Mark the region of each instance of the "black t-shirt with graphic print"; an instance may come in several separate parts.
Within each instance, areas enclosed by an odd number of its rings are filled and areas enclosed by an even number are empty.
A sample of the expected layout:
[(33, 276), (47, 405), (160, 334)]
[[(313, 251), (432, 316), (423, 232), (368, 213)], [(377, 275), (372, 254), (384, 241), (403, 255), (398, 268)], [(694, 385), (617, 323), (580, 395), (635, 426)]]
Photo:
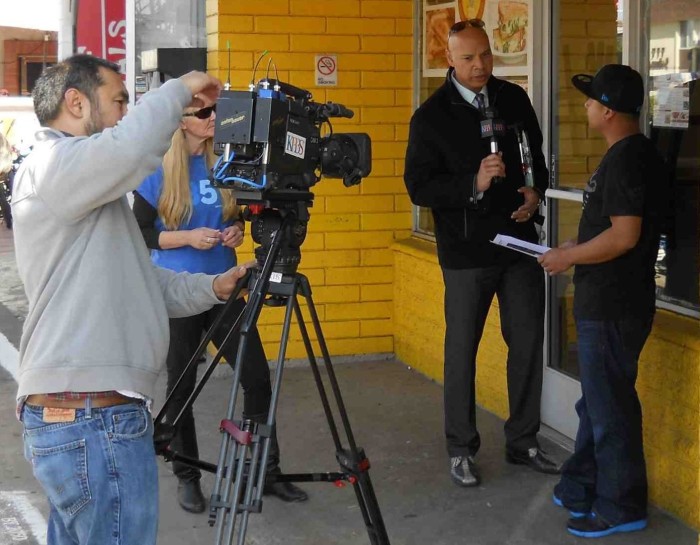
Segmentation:
[(667, 167), (652, 142), (642, 134), (635, 134), (619, 141), (610, 147), (585, 188), (581, 217), (578, 234), (578, 243), (587, 242), (612, 226), (610, 216), (642, 216), (642, 227), (639, 241), (633, 249), (610, 261), (598, 264), (576, 266), (574, 277), (575, 288), (574, 303), (574, 312), (577, 319), (608, 320), (647, 316), (654, 313), (655, 301), (654, 266), (658, 250), (660, 222), (665, 213), (665, 203), (668, 198)]

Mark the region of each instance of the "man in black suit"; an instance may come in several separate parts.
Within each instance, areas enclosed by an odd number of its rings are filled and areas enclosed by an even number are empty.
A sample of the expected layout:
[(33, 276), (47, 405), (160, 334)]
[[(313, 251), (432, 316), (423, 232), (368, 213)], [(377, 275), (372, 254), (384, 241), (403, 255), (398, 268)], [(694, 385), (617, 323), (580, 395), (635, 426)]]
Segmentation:
[[(505, 425), (507, 461), (528, 466), (543, 473), (556, 473), (560, 470), (539, 448), (536, 436), (540, 425), (540, 404), (543, 368), (544, 276), (535, 259), (490, 243), (496, 234), (501, 233), (536, 243), (538, 239), (534, 221), (547, 184), (548, 174), (541, 149), (542, 136), (536, 116), (526, 92), (520, 86), (492, 77), (493, 59), (488, 37), (479, 19), (457, 22), (450, 31), (447, 53), (450, 66), (445, 83), (415, 112), (411, 121), (405, 171), (405, 182), (413, 204), (431, 208), (434, 217), (438, 254), (445, 285), (445, 428), (452, 480), (460, 486), (477, 486), (481, 480), (474, 459), (481, 444), (476, 426), (475, 391), (476, 355), (494, 293), (499, 301), (502, 332), (508, 348), (507, 371), (510, 415)], [(481, 126), (489, 107), (509, 128), (498, 140), (500, 151), (492, 154), (488, 140), (481, 137)], [(534, 186), (527, 186), (515, 126), (527, 133), (531, 147)]]

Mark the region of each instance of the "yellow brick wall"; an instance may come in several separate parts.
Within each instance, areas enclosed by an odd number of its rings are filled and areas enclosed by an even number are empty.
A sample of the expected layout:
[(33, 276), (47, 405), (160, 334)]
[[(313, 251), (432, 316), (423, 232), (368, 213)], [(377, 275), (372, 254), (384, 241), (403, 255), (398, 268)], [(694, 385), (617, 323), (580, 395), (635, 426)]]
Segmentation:
[(436, 256), (434, 243), (412, 238), (397, 244), (393, 247), (394, 253), (394, 282), (393, 286), (394, 344), (396, 357), (401, 361), (409, 364), (421, 373), (438, 382), (443, 383), (443, 341), (445, 329), (443, 311), (444, 287)]
[(645, 450), (650, 488), (650, 501), (669, 511), (696, 528), (700, 527), (700, 442), (700, 325), (697, 319), (686, 318), (664, 311), (659, 311), (656, 316), (653, 331), (640, 357), (638, 388), (643, 409)]
[[(207, 0), (208, 66), (210, 72), (225, 82), (228, 76), (228, 42), (231, 49), (231, 83), (233, 89), (245, 89), (251, 79), (254, 62), (264, 50), (270, 51), (258, 69), (256, 80), (265, 75), (268, 57), (273, 59), (281, 80), (310, 91), (316, 102), (339, 102), (354, 110), (353, 120), (332, 120), (336, 132), (368, 132), (372, 139), (373, 163), (372, 174), (358, 186), (345, 188), (340, 180), (324, 179), (312, 189), (316, 196), (311, 212), (308, 237), (302, 248), (302, 261), (299, 270), (310, 278), (315, 301), (331, 355), (393, 353), (392, 309), (393, 258), (389, 247), (394, 241), (410, 236), (411, 207), (402, 182), (403, 164), (411, 107), (412, 55), (412, 0), (269, 0), (262, 2), (243, 0)], [(265, 308), (259, 322), (268, 358), (277, 358), (283, 310)], [(338, 87), (315, 87), (314, 65), (316, 54), (336, 54), (338, 58)], [(294, 358), (305, 357), (305, 352), (297, 328), (293, 326), (286, 357)], [(252, 259), (253, 244), (249, 237), (239, 253), (240, 259)]]
[[(437, 382), (443, 383), (443, 343), (445, 331), (444, 316), (444, 286), (434, 243), (413, 238), (394, 245), (394, 342), (396, 357)], [(484, 333), (477, 356), (477, 403), (481, 406), (503, 418), (508, 416), (505, 372), (506, 348), (500, 332), (498, 308), (495, 300), (488, 316)]]

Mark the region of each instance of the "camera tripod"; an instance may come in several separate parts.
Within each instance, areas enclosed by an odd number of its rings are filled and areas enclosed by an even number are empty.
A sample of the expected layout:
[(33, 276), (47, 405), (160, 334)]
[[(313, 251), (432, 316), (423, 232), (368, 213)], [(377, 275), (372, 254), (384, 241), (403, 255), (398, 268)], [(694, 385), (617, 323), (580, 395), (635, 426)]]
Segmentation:
[[(389, 540), (368, 471), (370, 466), (363, 449), (356, 444), (312, 297), (310, 284), (305, 276), (296, 272), (296, 265), (282, 267), (285, 273), (273, 272), (285, 245), (299, 247), (301, 243), (290, 242), (298, 232), (298, 211), (290, 207), (282, 211), (278, 228), (268, 235), (271, 242), (263, 260), (259, 247), (255, 252), (262, 267), (252, 270), (242, 279), (217, 319), (202, 340), (155, 420), (154, 440), (157, 453), (164, 456), (167, 461), (179, 461), (215, 474), (215, 481), (210, 501), (209, 524), (215, 527), (216, 545), (231, 545), (236, 534), (236, 522), (240, 516), (236, 544), (243, 545), (250, 514), (261, 512), (264, 483), (283, 482), (349, 482), (353, 486), (371, 545), (389, 545)], [(286, 350), (293, 314), (295, 315), (334, 444), (340, 472), (288, 474), (265, 474), (282, 378)], [(170, 444), (182, 415), (194, 402), (220, 361), (226, 344), (237, 335), (239, 339), (227, 412), (220, 425), (222, 436), (218, 463), (214, 464), (181, 455), (171, 449)], [(249, 333), (256, 323), (264, 304), (286, 307), (267, 421), (264, 425), (248, 419), (233, 420)], [(249, 289), (246, 306), (227, 333), (217, 352), (174, 421), (163, 422), (169, 403), (191, 366), (195, 366), (241, 290)], [(299, 295), (305, 298), (347, 443), (344, 447), (298, 300)], [(302, 202), (298, 209), (308, 212)]]

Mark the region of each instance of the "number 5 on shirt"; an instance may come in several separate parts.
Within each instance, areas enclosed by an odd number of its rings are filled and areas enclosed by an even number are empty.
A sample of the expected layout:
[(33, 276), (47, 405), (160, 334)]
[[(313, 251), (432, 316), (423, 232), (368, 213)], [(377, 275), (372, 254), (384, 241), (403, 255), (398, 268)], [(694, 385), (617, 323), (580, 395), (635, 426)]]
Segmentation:
[(211, 182), (207, 179), (203, 179), (199, 181), (201, 198), (201, 203), (206, 205), (213, 204), (217, 202), (217, 193), (215, 188), (211, 187)]

